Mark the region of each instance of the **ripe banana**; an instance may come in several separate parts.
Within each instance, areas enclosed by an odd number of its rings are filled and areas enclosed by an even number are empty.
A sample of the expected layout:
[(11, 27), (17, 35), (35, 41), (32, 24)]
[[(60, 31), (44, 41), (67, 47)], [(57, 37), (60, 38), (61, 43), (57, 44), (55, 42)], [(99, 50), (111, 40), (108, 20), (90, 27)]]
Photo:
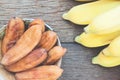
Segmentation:
[(120, 57), (116, 57), (110, 56), (103, 55), (105, 54), (101, 51), (98, 56), (97, 56), (92, 59), (92, 63), (95, 64), (102, 65), (100, 66), (107, 67), (112, 67), (120, 65)]
[(120, 30), (120, 17), (119, 19), (120, 15), (120, 6), (117, 7), (107, 12), (102, 14), (102, 15), (99, 16), (94, 19), (93, 22), (86, 27), (84, 29), (86, 33), (90, 33), (101, 34), (105, 34), (115, 32)]
[(81, 24), (84, 25), (91, 23), (95, 17), (105, 12), (110, 10), (111, 9), (116, 7), (120, 5), (120, 1), (109, 1), (105, 0), (107, 1), (97, 1), (84, 4), (76, 6), (71, 9), (67, 13), (63, 14), (63, 16), (62, 17), (66, 20), (68, 20), (76, 24), (81, 25)]
[(120, 44), (120, 36), (116, 38), (115, 38), (106, 49), (103, 50), (103, 51), (107, 57), (108, 56), (120, 57), (120, 50), (119, 52)]
[(103, 49), (99, 54), (99, 55), (94, 58), (93, 57), (92, 63), (94, 64), (98, 64), (105, 67), (112, 67), (120, 65), (120, 54), (119, 50), (120, 46), (119, 43), (120, 45), (120, 35), (119, 37), (115, 38), (110, 44), (107, 48)]
[[(94, 0), (74, 0), (77, 1), (96, 1)], [(101, 1), (111, 1), (109, 0), (98, 0)], [(114, 1), (115, 0), (113, 0), (113, 1)]]
[(103, 35), (99, 35), (90, 33), (86, 33), (84, 32), (80, 35), (75, 38), (75, 42), (79, 43), (87, 47), (98, 47), (103, 46), (109, 44), (112, 40), (120, 35), (120, 31), (119, 31), (112, 33)]

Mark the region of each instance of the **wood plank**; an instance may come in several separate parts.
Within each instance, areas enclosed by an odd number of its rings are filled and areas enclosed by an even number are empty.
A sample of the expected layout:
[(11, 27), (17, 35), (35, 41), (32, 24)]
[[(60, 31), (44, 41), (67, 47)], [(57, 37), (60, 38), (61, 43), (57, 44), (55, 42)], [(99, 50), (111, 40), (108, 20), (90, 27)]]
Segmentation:
[(62, 80), (120, 80), (119, 73), (120, 75), (120, 67), (110, 68), (104, 68), (100, 66), (91, 64), (91, 59), (95, 56), (96, 56), (99, 51), (103, 49), (103, 47), (101, 48), (90, 49), (82, 46), (72, 42), (75, 40), (73, 40), (75, 36), (83, 32), (83, 26), (79, 26), (72, 23), (68, 21), (66, 21), (61, 18), (62, 14), (66, 12), (71, 8), (76, 5), (81, 4), (80, 2), (76, 2), (73, 0), (10, 0), (0, 0), (0, 26), (1, 26), (7, 23), (7, 22), (11, 17), (16, 16), (23, 18), (39, 18), (39, 17), (45, 20), (46, 24), (47, 23), (54, 28), (54, 29), (58, 34), (59, 35), (64, 47), (68, 48), (68, 52), (67, 53), (63, 58), (62, 67), (64, 70), (63, 76), (59, 79)]
[(87, 48), (77, 44), (73, 43), (65, 43), (62, 45), (68, 49), (68, 51), (64, 57), (63, 58), (62, 67), (64, 70), (63, 76), (59, 79), (62, 80), (120, 80), (120, 69), (119, 65), (118, 67), (110, 68), (104, 68), (100, 66), (91, 64), (91, 59), (99, 53), (103, 48), (104, 47), (98, 48), (92, 48), (94, 49)]
[(72, 7), (76, 5), (81, 4), (80, 2), (76, 2), (73, 0), (16, 0), (12, 1), (6, 0), (0, 0), (0, 26), (2, 26), (2, 25), (7, 23), (10, 18), (16, 16), (23, 18), (42, 18), (47, 23), (55, 29), (55, 32), (56, 30), (58, 34), (61, 38), (61, 41), (64, 42), (73, 42), (73, 38), (77, 35), (83, 31), (82, 27), (71, 23), (62, 19), (62, 14), (69, 10)]

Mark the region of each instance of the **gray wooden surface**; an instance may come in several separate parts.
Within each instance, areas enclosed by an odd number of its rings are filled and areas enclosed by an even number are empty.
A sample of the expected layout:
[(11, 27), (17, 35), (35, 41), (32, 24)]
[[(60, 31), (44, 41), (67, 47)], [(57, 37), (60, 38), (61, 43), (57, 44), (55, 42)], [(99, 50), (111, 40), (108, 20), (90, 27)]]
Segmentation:
[(64, 73), (63, 74), (59, 80), (120, 80), (120, 67), (110, 68), (104, 68), (97, 65), (92, 65), (91, 62), (92, 57), (96, 56), (99, 51), (103, 49), (103, 47), (101, 48), (97, 48), (91, 49), (87, 48), (75, 43), (73, 39), (74, 39), (75, 36), (83, 32), (83, 26), (80, 26), (76, 25), (64, 20), (61, 18), (62, 14), (69, 10), (72, 7), (81, 3), (73, 1), (74, 0), (0, 0), (0, 26), (7, 23), (8, 20), (12, 17), (17, 16), (23, 18), (42, 18), (48, 24), (53, 27), (60, 37), (62, 44), (62, 45), (68, 49), (68, 51), (64, 57), (63, 56), (62, 68), (64, 69)]

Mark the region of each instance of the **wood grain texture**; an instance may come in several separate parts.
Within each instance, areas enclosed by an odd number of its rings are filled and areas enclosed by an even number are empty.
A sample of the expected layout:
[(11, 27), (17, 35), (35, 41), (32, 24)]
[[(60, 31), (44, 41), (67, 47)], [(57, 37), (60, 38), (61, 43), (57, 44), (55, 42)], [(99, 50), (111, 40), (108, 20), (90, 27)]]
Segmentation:
[(61, 40), (63, 46), (67, 48), (68, 50), (67, 54), (63, 57), (62, 67), (64, 70), (63, 76), (58, 80), (120, 80), (120, 67), (110, 68), (103, 68), (97, 65), (93, 65), (91, 64), (91, 60), (95, 55), (96, 57), (97, 53), (104, 47), (100, 48), (90, 49), (74, 43), (74, 37), (83, 32), (83, 26), (79, 26), (72, 23), (68, 21), (66, 21), (61, 18), (62, 14), (66, 12), (71, 8), (76, 5), (81, 4), (80, 2), (76, 2), (73, 0), (0, 0), (0, 26), (1, 26), (7, 23), (10, 18), (16, 16), (23, 18), (41, 18), (48, 24), (52, 27), (54, 28), (54, 29), (58, 34)]
[(64, 57), (63, 58), (62, 67), (64, 70), (63, 76), (58, 80), (120, 80), (120, 75), (119, 77), (120, 71), (120, 67), (118, 66), (119, 67), (109, 68), (104, 68), (100, 66), (96, 65), (94, 65), (91, 63), (91, 59), (99, 53), (104, 47), (98, 48), (89, 49), (80, 45), (73, 43), (65, 43), (62, 45), (68, 49), (68, 51)]
[[(62, 16), (62, 14), (69, 10), (72, 7), (76, 5), (80, 4), (82, 3), (76, 2), (73, 0), (17, 0), (13, 1), (5, 0), (0, 0), (0, 26), (7, 23), (10, 18), (16, 16), (23, 18), (41, 18), (48, 24), (53, 27), (60, 37), (62, 42), (73, 42), (74, 37), (80, 33), (82, 32), (82, 27), (75, 25), (67, 21), (63, 20), (61, 16)], [(67, 34), (69, 35), (64, 35)]]

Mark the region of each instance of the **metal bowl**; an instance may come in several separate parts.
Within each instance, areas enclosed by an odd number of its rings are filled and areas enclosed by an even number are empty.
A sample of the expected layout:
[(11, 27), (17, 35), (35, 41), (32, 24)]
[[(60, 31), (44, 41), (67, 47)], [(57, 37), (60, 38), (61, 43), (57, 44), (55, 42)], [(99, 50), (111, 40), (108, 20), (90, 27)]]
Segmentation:
[[(4, 36), (5, 32), (6, 25), (5, 25), (1, 27), (0, 30), (0, 40), (2, 40)], [(25, 24), (25, 27), (28, 27), (29, 23), (33, 21), (35, 19), (24, 18), (23, 20)], [(46, 32), (48, 30), (55, 31), (51, 28), (53, 27), (51, 27), (47, 24), (45, 23)], [(60, 68), (61, 66), (62, 58), (58, 60), (55, 65), (59, 66)], [(59, 37), (57, 37), (57, 40), (56, 45), (61, 46), (61, 43)]]

